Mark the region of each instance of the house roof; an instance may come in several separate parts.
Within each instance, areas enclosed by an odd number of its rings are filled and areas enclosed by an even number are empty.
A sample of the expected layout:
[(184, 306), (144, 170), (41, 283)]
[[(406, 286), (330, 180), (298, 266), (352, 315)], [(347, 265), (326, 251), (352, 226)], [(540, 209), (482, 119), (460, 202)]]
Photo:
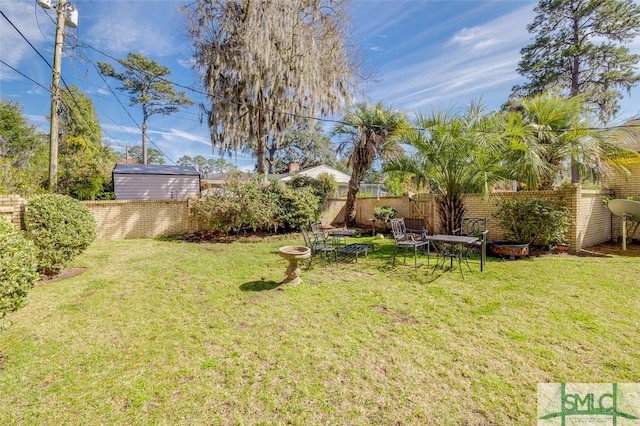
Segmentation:
[(121, 164), (116, 164), (113, 170), (113, 173), (124, 174), (153, 175), (192, 175), (199, 176), (199, 172), (192, 166), (181, 166), (161, 165)]
[(328, 173), (334, 176), (338, 184), (345, 184), (349, 182), (351, 177), (347, 174), (339, 170), (326, 165), (317, 166), (301, 170), (291, 173), (287, 173), (279, 175), (278, 178), (283, 181), (287, 181), (291, 179), (294, 175), (299, 175), (311, 177), (317, 179), (321, 173)]

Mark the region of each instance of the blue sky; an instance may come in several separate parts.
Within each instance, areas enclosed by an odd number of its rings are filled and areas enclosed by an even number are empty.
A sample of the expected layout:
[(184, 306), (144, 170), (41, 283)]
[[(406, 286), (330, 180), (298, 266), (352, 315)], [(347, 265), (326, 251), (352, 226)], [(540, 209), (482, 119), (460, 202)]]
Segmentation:
[[(462, 109), (473, 99), (480, 99), (488, 109), (497, 109), (507, 98), (513, 85), (521, 83), (522, 79), (516, 72), (520, 49), (531, 41), (525, 26), (533, 20), (536, 1), (524, 0), (483, 1), (351, 0), (350, 13), (353, 39), (362, 50), (366, 64), (375, 70), (376, 80), (367, 84), (367, 97), (404, 110), (411, 116), (417, 112), (428, 112), (435, 108)], [(67, 37), (61, 75), (68, 85), (75, 85), (94, 101), (103, 130), (103, 138), (117, 149), (140, 144), (141, 111), (139, 106), (129, 107), (128, 96), (116, 90), (120, 103), (100, 77), (94, 65), (97, 61), (114, 62), (107, 55), (122, 59), (130, 52), (141, 53), (171, 69), (171, 81), (201, 90), (199, 78), (191, 68), (191, 50), (182, 18), (177, 12), (179, 0), (72, 0), (79, 12), (78, 28), (66, 30), (79, 39), (80, 44)], [(3, 99), (19, 102), (30, 121), (47, 133), (50, 104), (50, 93), (29, 79), (47, 88), (51, 85), (51, 69), (4, 17), (0, 16), (0, 59), (11, 67), (0, 63), (0, 95)], [(217, 157), (210, 144), (207, 126), (200, 124), (200, 110), (195, 106), (167, 117), (152, 116), (149, 121), (150, 145), (166, 153), (168, 165), (183, 155)], [(54, 13), (37, 6), (35, 0), (0, 0), (0, 9), (50, 64), (53, 60)], [(640, 115), (640, 88), (636, 88), (623, 100), (618, 122)], [(241, 168), (252, 168), (254, 161), (249, 155), (239, 154), (235, 160)], [(206, 101), (198, 93), (186, 92), (197, 103)], [(628, 46), (633, 52), (640, 53), (640, 39)], [(114, 90), (118, 85), (115, 80), (106, 79)], [(15, 68), (30, 79), (23, 76), (9, 67)]]

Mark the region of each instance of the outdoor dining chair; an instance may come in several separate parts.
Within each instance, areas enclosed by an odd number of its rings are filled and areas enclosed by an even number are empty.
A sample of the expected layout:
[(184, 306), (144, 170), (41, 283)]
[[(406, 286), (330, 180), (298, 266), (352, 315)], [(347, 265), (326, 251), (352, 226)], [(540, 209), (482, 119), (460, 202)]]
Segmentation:
[(487, 218), (480, 218), (464, 217), (461, 222), (461, 226), (453, 231), (453, 235), (460, 235), (481, 237), (483, 232), (487, 230)]
[(424, 218), (403, 218), (407, 233), (410, 234), (415, 234), (414, 238), (422, 240), (425, 240), (428, 233), (429, 226), (428, 221)]
[(322, 229), (320, 224), (316, 222), (310, 222), (310, 226), (314, 239), (318, 242), (323, 242), (328, 243), (328, 239), (326, 234), (325, 233)]
[(308, 263), (307, 269), (310, 268), (314, 258), (319, 252), (324, 259), (326, 264), (330, 263), (331, 260), (329, 256), (333, 256), (333, 260), (337, 265), (337, 253), (335, 248), (328, 244), (326, 240), (322, 238), (317, 238), (308, 232), (307, 228), (301, 225), (300, 229), (303, 235), (304, 240), (307, 247), (311, 249), (311, 256)]
[(483, 270), (486, 257), (486, 248), (488, 240), (487, 218), (482, 218), (466, 217), (462, 219), (461, 226), (453, 231), (454, 235), (474, 236), (480, 239), (464, 253), (467, 261), (470, 253), (472, 252), (476, 254), (480, 255), (481, 271)]
[(399, 248), (404, 248), (404, 261), (406, 264), (406, 255), (408, 250), (412, 249), (414, 256), (414, 265), (417, 269), (417, 259), (418, 249), (427, 245), (429, 242), (422, 239), (420, 235), (408, 233), (403, 218), (393, 218), (391, 221), (392, 232), (394, 237), (395, 245), (393, 264), (395, 267), (397, 252)]

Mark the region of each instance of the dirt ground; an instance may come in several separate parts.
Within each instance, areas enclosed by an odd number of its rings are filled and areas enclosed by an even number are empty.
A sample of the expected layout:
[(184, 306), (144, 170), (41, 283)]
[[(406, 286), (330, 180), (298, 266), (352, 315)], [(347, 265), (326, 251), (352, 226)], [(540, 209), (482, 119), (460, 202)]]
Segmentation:
[(73, 267), (65, 269), (56, 275), (49, 277), (42, 278), (38, 280), (38, 284), (48, 284), (54, 282), (59, 281), (76, 276), (86, 271), (88, 269), (85, 267)]
[(613, 255), (629, 257), (640, 257), (640, 242), (634, 240), (631, 244), (627, 244), (626, 250), (622, 251), (622, 241), (611, 241), (584, 248), (576, 254), (579, 256), (606, 256)]

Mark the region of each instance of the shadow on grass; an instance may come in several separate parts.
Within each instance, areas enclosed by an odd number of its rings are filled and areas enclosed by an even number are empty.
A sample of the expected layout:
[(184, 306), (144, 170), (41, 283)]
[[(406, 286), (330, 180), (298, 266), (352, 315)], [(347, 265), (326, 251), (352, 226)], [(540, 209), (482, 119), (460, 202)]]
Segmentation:
[(270, 281), (258, 280), (256, 281), (252, 281), (242, 284), (239, 288), (243, 291), (260, 291), (271, 290), (276, 288), (280, 286), (281, 282)]
[(384, 274), (402, 278), (408, 280), (413, 280), (418, 279), (426, 284), (434, 282), (446, 272), (438, 268), (434, 268), (433, 258), (429, 263), (425, 257), (418, 260), (417, 269), (414, 265), (413, 259), (408, 259), (406, 264), (400, 256), (395, 265), (394, 265), (391, 258), (382, 263), (378, 264), (375, 269)]

